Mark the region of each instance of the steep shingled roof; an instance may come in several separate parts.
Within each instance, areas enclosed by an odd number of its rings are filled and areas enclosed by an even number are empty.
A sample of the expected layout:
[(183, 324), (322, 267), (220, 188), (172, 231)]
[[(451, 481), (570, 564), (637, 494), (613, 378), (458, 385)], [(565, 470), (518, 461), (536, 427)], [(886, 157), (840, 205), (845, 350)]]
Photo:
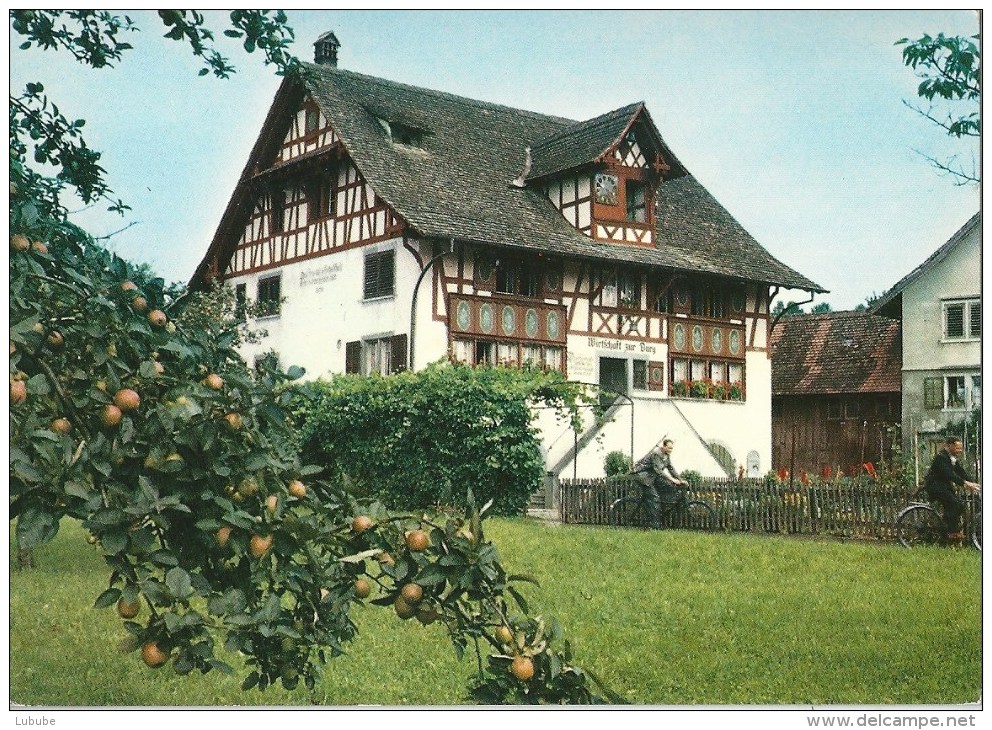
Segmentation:
[[(313, 73), (308, 88), (359, 170), (378, 195), (421, 236), (535, 250), (570, 257), (632, 263), (703, 272), (811, 291), (825, 291), (818, 285), (774, 258), (690, 175), (662, 183), (657, 198), (659, 244), (651, 247), (598, 243), (572, 227), (539, 191), (510, 184), (523, 172), (526, 147), (547, 151), (546, 159), (562, 164), (564, 150), (551, 154), (565, 139), (582, 139), (592, 146), (581, 147), (583, 156), (600, 145), (615, 132), (619, 135), (642, 105), (632, 105), (584, 123), (421, 88), (324, 65), (305, 64)], [(224, 249), (221, 239), (237, 228), (234, 219), (244, 207), (231, 205), (196, 276), (203, 276), (209, 257)], [(379, 120), (419, 129), (423, 136), (417, 147), (392, 143)], [(276, 98), (290, 99), (285, 82)]]
[(789, 395), (897, 392), (901, 390), (901, 369), (902, 363), (901, 330), (899, 321), (861, 311), (846, 311), (825, 314), (784, 316), (771, 332), (770, 344), (772, 351), (772, 391), (774, 395)]
[(576, 123), (536, 143), (532, 148), (533, 163), (527, 179), (533, 180), (584, 166), (597, 159), (620, 141), (627, 129), (640, 120), (650, 139), (644, 139), (643, 135), (638, 135), (638, 140), (653, 161), (654, 152), (661, 152), (663, 159), (673, 168), (668, 177), (677, 177), (685, 174), (684, 168), (660, 137), (643, 103), (637, 102), (586, 121)]

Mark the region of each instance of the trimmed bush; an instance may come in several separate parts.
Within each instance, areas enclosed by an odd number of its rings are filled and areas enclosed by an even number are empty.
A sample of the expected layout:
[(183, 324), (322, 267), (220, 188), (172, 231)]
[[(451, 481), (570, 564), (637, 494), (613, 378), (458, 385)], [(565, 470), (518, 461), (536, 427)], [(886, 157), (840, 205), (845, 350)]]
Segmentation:
[(632, 468), (632, 461), (627, 453), (617, 450), (607, 453), (604, 462), (604, 470), (607, 477), (611, 477), (623, 475), (629, 473)]
[(550, 406), (574, 417), (582, 386), (566, 382), (560, 374), (507, 368), (475, 368), (456, 364), (436, 363), (422, 371), (370, 377), (342, 375), (300, 387), (301, 447), (307, 458), (345, 476), (361, 491), (393, 509), (426, 509), (441, 505), (463, 506), (470, 487), (480, 505), (494, 499), (492, 512), (503, 515), (523, 514), (531, 494), (541, 486), (545, 467), (533, 418), (533, 406)]

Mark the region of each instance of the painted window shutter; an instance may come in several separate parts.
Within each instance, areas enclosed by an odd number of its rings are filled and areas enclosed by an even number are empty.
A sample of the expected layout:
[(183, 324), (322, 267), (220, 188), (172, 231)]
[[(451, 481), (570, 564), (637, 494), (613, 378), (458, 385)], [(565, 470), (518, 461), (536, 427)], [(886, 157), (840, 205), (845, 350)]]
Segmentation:
[(665, 368), (665, 363), (658, 361), (652, 361), (648, 363), (648, 386), (651, 391), (663, 391), (665, 386), (664, 380)]
[(944, 406), (943, 397), (943, 379), (939, 377), (929, 377), (924, 379), (924, 408), (931, 409), (939, 409)]
[(345, 372), (359, 374), (361, 371), (361, 341), (353, 341), (346, 344), (346, 355)]
[(408, 335), (404, 333), (395, 335), (391, 338), (390, 349), (391, 357), (390, 372), (395, 373), (405, 370), (407, 365)]

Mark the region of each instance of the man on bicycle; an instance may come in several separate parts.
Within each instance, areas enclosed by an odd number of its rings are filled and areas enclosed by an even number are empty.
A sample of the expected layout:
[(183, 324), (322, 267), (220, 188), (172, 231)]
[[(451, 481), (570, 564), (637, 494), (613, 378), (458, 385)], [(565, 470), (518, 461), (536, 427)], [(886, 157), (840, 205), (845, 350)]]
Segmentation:
[(671, 504), (678, 502), (680, 495), (680, 488), (688, 486), (688, 482), (682, 479), (672, 465), (670, 456), (674, 447), (673, 440), (665, 437), (634, 465), (632, 471), (643, 486), (645, 503), (652, 528), (660, 527), (662, 503)]
[(936, 454), (925, 476), (924, 485), (930, 499), (940, 503), (943, 507), (948, 542), (960, 542), (965, 538), (961, 530), (961, 517), (965, 508), (965, 502), (955, 493), (954, 485), (962, 486), (969, 492), (980, 492), (980, 486), (964, 469), (959, 459), (963, 452), (962, 440), (954, 435), (945, 439), (944, 448)]

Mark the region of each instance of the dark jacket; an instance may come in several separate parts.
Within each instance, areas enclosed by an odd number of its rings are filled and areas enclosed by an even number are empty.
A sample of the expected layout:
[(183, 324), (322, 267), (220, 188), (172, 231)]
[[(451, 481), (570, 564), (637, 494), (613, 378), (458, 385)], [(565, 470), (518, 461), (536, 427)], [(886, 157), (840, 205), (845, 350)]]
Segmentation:
[(659, 479), (662, 485), (674, 487), (674, 483), (670, 479), (669, 474), (676, 479), (680, 479), (679, 475), (671, 463), (669, 455), (664, 453), (660, 447), (655, 447), (634, 465), (632, 471), (644, 484), (653, 484), (655, 479)]
[(934, 458), (925, 476), (924, 485), (928, 492), (944, 490), (954, 490), (954, 485), (963, 486), (964, 481), (975, 481), (964, 469), (960, 459), (952, 463), (950, 453), (943, 449)]

